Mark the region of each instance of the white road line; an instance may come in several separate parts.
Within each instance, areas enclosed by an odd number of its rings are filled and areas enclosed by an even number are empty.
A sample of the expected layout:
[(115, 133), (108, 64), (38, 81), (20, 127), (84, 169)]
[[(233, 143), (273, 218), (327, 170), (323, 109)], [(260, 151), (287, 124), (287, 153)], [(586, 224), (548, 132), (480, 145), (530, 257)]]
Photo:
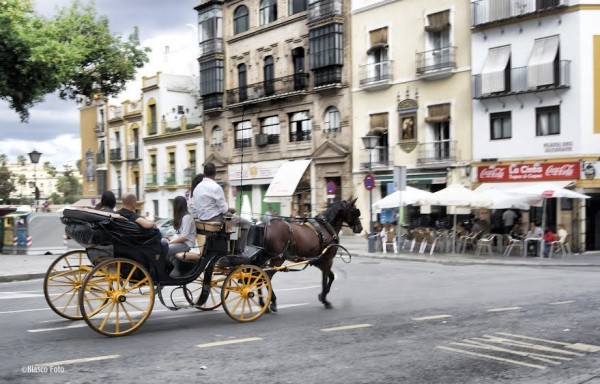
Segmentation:
[(27, 298), (32, 298), (43, 297), (44, 295), (45, 294), (34, 293), (12, 292), (0, 292), (0, 300), (20, 299)]
[(303, 290), (310, 289), (321, 288), (321, 286), (319, 285), (316, 285), (312, 286), (303, 287), (293, 288), (289, 288), (277, 289), (277, 292), (286, 291)]
[(520, 335), (508, 333), (500, 332), (496, 332), (496, 334), (513, 337), (526, 339), (531, 340), (544, 342), (554, 344), (566, 346), (572, 344), (568, 343), (543, 339), (531, 337)]
[(62, 327), (43, 328), (27, 330), (27, 332), (34, 333), (46, 332), (53, 331), (77, 328), (87, 327), (87, 323), (83, 322), (77, 322), (79, 323), (74, 323), (70, 325)]
[(523, 308), (521, 307), (505, 307), (503, 308), (498, 308), (488, 309), (487, 312), (498, 312), (513, 311), (518, 310)]
[(411, 319), (417, 321), (432, 320), (441, 319), (453, 317), (451, 315), (443, 314), (441, 315), (436, 315), (421, 317)]
[(551, 305), (561, 305), (575, 303), (575, 301), (569, 300), (570, 301), (565, 301), (553, 302), (547, 304)]
[(36, 364), (35, 366), (40, 367), (61, 366), (88, 362), (104, 360), (113, 359), (119, 358), (122, 355), (107, 355), (103, 356), (98, 356), (94, 357), (77, 359), (60, 361), (53, 362), (40, 364)]
[(0, 316), (2, 314), (6, 314), (21, 313), (26, 312), (41, 311), (50, 310), (50, 308), (39, 308), (37, 309), (28, 309), (22, 310), (6, 311), (0, 312)]
[(206, 348), (219, 346), (235, 344), (262, 340), (262, 338), (258, 337), (252, 337), (250, 338), (238, 339), (230, 340), (226, 340), (217, 342), (207, 343), (196, 345), (197, 347), (202, 348)]
[(545, 369), (545, 366), (526, 363), (510, 359), (503, 358), (495, 356), (488, 355), (454, 348), (442, 346), (436, 346), (436, 348), (452, 352), (455, 352), (469, 355), (484, 358), (503, 362), (513, 364), (539, 369)]
[(346, 330), (370, 327), (373, 325), (369, 324), (365, 324), (357, 324), (353, 325), (343, 326), (328, 328), (321, 329), (320, 331), (325, 332), (329, 332)]
[(574, 343), (576, 344), (566, 345), (565, 348), (567, 348), (585, 352), (592, 352), (590, 353), (600, 352), (600, 347), (598, 346), (580, 343)]

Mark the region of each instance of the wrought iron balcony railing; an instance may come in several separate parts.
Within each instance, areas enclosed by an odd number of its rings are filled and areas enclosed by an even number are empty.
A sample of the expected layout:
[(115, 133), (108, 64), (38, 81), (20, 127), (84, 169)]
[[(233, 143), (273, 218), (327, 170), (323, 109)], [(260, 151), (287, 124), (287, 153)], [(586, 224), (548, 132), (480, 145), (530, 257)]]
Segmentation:
[(343, 5), (343, 0), (319, 0), (309, 4), (308, 9), (308, 20), (309, 22), (317, 20), (322, 18), (334, 16), (342, 15)]
[(152, 173), (150, 174), (146, 174), (145, 177), (145, 183), (147, 187), (151, 187), (159, 185), (158, 184), (158, 178), (156, 173)]
[(478, 0), (471, 3), (472, 26), (476, 26), (498, 21), (517, 17), (529, 14), (545, 12), (560, 7), (569, 6), (569, 0)]
[(416, 53), (416, 66), (417, 74), (425, 74), (436, 71), (451, 70), (456, 67), (455, 52), (456, 48), (452, 46), (445, 47)]
[(365, 170), (385, 167), (389, 167), (391, 165), (390, 156), (390, 148), (387, 146), (377, 146), (371, 150), (364, 150), (360, 152), (360, 166), (361, 170)]
[(456, 161), (456, 140), (441, 140), (439, 141), (429, 142), (423, 143), (419, 143), (417, 147), (417, 163), (420, 164), (443, 162), (451, 162)]
[(259, 102), (263, 99), (278, 97), (284, 97), (298, 94), (306, 91), (308, 87), (308, 73), (301, 73), (288, 76), (277, 78), (232, 89), (226, 90), (227, 98), (227, 105), (242, 103), (246, 103)]
[(169, 172), (165, 172), (164, 175), (164, 185), (176, 185), (176, 173), (173, 171)]
[(113, 148), (115, 149), (110, 149), (110, 161), (118, 161), (122, 160), (122, 157), (121, 148)]
[(96, 153), (96, 165), (102, 165), (106, 163), (106, 154), (103, 152), (99, 152), (101, 153)]
[(368, 87), (372, 85), (384, 83), (390, 83), (393, 79), (393, 63), (392, 59), (387, 61), (380, 62), (359, 66), (359, 72), (360, 86), (364, 87)]

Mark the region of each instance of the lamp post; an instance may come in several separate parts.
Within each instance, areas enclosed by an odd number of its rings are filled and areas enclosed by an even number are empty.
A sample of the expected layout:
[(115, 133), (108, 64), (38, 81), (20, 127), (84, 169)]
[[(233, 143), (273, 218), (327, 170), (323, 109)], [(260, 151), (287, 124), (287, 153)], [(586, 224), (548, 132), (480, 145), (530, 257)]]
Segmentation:
[[(369, 224), (368, 247), (368, 253), (375, 253), (375, 240), (373, 223), (372, 198), (372, 190), (374, 186), (374, 178), (372, 181), (372, 185), (366, 185), (369, 190)], [(372, 150), (376, 147), (379, 141), (379, 136), (374, 135), (370, 132), (365, 136), (361, 137), (362, 140), (365, 147), (368, 151), (369, 156), (368, 169), (369, 174), (372, 178), (371, 172), (372, 168), (372, 158), (371, 154)], [(370, 179), (365, 178), (365, 181), (370, 180)]]
[(37, 186), (37, 179), (36, 168), (42, 154), (42, 153), (39, 152), (35, 150), (31, 151), (33, 152), (28, 153), (31, 162), (34, 166), (34, 183), (35, 205), (35, 210), (37, 213), (39, 197), (39, 190)]

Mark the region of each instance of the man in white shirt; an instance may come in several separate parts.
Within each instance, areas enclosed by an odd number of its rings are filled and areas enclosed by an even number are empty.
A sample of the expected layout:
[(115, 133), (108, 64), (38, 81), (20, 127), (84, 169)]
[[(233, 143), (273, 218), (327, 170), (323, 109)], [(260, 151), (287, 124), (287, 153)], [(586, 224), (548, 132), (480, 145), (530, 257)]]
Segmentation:
[[(193, 192), (193, 199), (197, 212), (197, 216), (200, 220), (207, 221), (223, 221), (225, 214), (232, 214), (236, 212), (235, 208), (229, 207), (225, 200), (224, 192), (221, 186), (217, 184), (215, 180), (216, 174), (216, 166), (212, 163), (206, 163), (204, 166), (204, 178), (196, 187)], [(243, 253), (246, 244), (248, 233), (251, 223), (241, 217), (233, 215), (233, 223), (241, 228), (240, 237), (236, 243), (236, 253)]]
[(518, 217), (516, 213), (513, 210), (509, 209), (502, 214), (502, 218), (505, 231), (508, 235), (513, 228), (516, 221)]

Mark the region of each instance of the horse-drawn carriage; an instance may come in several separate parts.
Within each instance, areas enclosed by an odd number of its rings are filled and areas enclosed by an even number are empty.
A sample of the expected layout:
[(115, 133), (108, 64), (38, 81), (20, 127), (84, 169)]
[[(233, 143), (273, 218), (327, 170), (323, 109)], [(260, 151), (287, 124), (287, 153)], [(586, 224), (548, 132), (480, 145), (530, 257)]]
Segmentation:
[[(229, 317), (240, 322), (255, 321), (269, 309), (276, 311), (275, 295), (272, 291), (271, 278), (275, 272), (309, 264), (319, 267), (323, 272), (323, 290), (318, 298), (329, 308), (329, 303), (325, 298), (333, 280), (331, 269), (332, 259), (339, 254), (348, 253), (339, 243), (337, 235), (345, 221), (357, 233), (362, 231), (359, 219), (360, 213), (354, 205), (355, 200), (339, 202), (333, 205), (321, 216), (299, 224), (275, 218), (268, 226), (252, 226), (249, 244), (241, 256), (230, 253), (232, 230), (229, 225), (218, 222), (196, 222), (199, 251), (178, 253), (172, 263), (166, 260), (167, 245), (161, 243), (160, 231), (143, 229), (119, 215), (87, 209), (66, 209), (62, 220), (65, 224), (67, 234), (85, 248), (63, 254), (50, 265), (44, 280), (44, 295), (51, 309), (59, 315), (72, 320), (84, 320), (96, 332), (109, 336), (122, 336), (134, 332), (147, 320), (153, 308), (156, 295), (168, 309), (195, 308), (202, 310), (212, 310), (222, 305)], [(171, 287), (170, 304), (166, 303), (163, 293), (164, 287)], [(306, 242), (307, 234), (311, 234), (315, 247)], [(185, 301), (177, 301), (178, 294), (182, 294)]]

